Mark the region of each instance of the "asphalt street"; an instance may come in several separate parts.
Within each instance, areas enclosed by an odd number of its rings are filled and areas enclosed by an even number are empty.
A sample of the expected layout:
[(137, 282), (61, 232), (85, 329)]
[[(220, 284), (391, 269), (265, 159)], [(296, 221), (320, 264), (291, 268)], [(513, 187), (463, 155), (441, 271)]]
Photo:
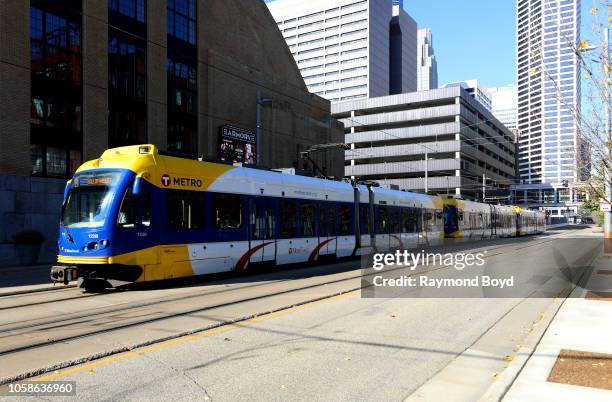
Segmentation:
[[(136, 341), (205, 323), (204, 317), (215, 323), (255, 311), (278, 311), (169, 340), (45, 374), (37, 380), (76, 381), (77, 395), (95, 400), (166, 400), (170, 397), (183, 400), (401, 400), (416, 396), (461, 357), (469, 368), (455, 379), (464, 388), (454, 395), (450, 389), (427, 389), (428, 395), (445, 395), (447, 400), (474, 400), (483, 394), (520, 345), (526, 342), (536, 322), (544, 322), (555, 314), (562, 292), (561, 286), (546, 289), (560, 297), (545, 297), (523, 288), (520, 294), (504, 293), (503, 298), (477, 291), (471, 298), (432, 297), (363, 298), (360, 290), (350, 291), (361, 283), (358, 270), (345, 268), (329, 275), (317, 270), (306, 276), (303, 270), (287, 271), (282, 278), (250, 276), (232, 285), (240, 298), (253, 293), (252, 282), (262, 282), (261, 294), (283, 291), (282, 295), (221, 305), (222, 293), (203, 293), (225, 287), (227, 283), (204, 284), (174, 289), (115, 293), (84, 299), (77, 293), (70, 293), (72, 300), (65, 301), (71, 314), (76, 314), (80, 305), (85, 312), (106, 307), (129, 306), (154, 296), (160, 298), (157, 314), (167, 305), (179, 311), (177, 295), (187, 296), (201, 289), (203, 297), (186, 299), (192, 308), (209, 300), (215, 311), (186, 312), (180, 321), (165, 319), (157, 322), (155, 330), (143, 322), (128, 329), (112, 329), (127, 314), (118, 310), (105, 310), (99, 325), (110, 325), (108, 336)], [(562, 271), (569, 267), (584, 267), (597, 253), (599, 241), (591, 237), (589, 229), (556, 231), (516, 242), (512, 239), (480, 244), (474, 251), (489, 249), (487, 264), (495, 265), (496, 274), (529, 273), (538, 280), (525, 282), (549, 286), (540, 278), (549, 276), (551, 270)], [(39, 364), (65, 360), (66, 351), (53, 344), (28, 349), (22, 338), (35, 339), (36, 332), (51, 330), (44, 316), (54, 309), (40, 300), (28, 299), (32, 306), (20, 308), (17, 299), (5, 305), (12, 318), (0, 322), (0, 336), (17, 346), (25, 345), (24, 352), (12, 353), (8, 347), (0, 357), (4, 376), (28, 369), (5, 370), (8, 362), (17, 367), (17, 361), (38, 355), (44, 357)], [(91, 334), (66, 341), (70, 349), (87, 353), (109, 346), (101, 335)], [(96, 325), (96, 321), (74, 316), (73, 321), (55, 327), (75, 334)], [(150, 314), (155, 307), (144, 306), (128, 318)], [(301, 290), (289, 292), (288, 283)], [(343, 293), (328, 299), (322, 296)], [(295, 307), (278, 309), (282, 304)], [(56, 304), (55, 314), (61, 314)]]

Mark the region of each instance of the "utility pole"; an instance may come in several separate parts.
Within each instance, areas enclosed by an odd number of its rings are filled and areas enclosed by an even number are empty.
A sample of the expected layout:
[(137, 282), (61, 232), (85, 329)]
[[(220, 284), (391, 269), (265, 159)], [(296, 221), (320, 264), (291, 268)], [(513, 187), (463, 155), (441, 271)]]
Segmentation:
[(426, 149), (425, 154), (425, 194), (429, 193), (428, 192), (428, 152)]
[[(612, 203), (612, 168), (610, 165), (612, 158), (612, 148), (611, 110), (610, 83), (610, 59), (609, 34), (610, 28), (608, 23), (604, 29), (603, 60), (602, 60), (604, 88), (604, 113), (606, 157), (605, 182), (605, 198), (608, 203)], [(604, 212), (604, 253), (612, 253), (612, 212)], [(608, 22), (612, 17), (612, 6), (608, 7)]]
[(486, 189), (486, 176), (483, 172), (482, 192), (482, 202), (485, 203), (486, 201), (485, 193)]

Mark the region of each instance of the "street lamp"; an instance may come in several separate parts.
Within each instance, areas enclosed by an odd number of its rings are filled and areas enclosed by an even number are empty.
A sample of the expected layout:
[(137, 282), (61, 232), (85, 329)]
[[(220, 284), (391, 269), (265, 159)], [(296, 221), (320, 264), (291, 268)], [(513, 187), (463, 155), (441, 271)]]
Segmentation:
[(429, 160), (433, 160), (435, 158), (429, 158), (428, 155), (428, 151), (425, 151), (425, 194), (428, 194), (428, 162)]
[(270, 98), (263, 98), (260, 90), (258, 89), (256, 92), (256, 164), (259, 165), (261, 164), (260, 159), (260, 148), (261, 126), (262, 126), (261, 121), (261, 106), (266, 104), (270, 104), (274, 102), (274, 99)]
[(428, 161), (433, 158), (428, 158), (429, 151), (431, 151), (435, 152), (435, 150), (426, 146), (423, 144), (419, 143), (419, 145), (425, 149), (425, 194), (429, 193), (428, 192)]

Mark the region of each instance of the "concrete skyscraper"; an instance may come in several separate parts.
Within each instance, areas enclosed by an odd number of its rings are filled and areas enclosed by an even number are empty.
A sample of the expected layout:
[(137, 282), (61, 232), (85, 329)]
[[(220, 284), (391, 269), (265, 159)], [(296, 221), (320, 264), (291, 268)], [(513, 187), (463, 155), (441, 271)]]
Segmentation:
[(433, 47), (433, 39), (431, 30), (427, 28), (418, 29), (417, 42), (417, 64), (417, 90), (419, 91), (433, 89), (438, 87), (437, 63)]
[(566, 215), (572, 210), (576, 212), (575, 206), (578, 200), (573, 185), (579, 180), (578, 151), (580, 141), (575, 112), (580, 110), (581, 89), (580, 84), (580, 67), (573, 49), (580, 39), (581, 0), (517, 0), (517, 62), (518, 96), (519, 160), (518, 170), (522, 186), (517, 186), (517, 202), (523, 201), (550, 210), (553, 215)]
[(485, 107), (490, 111), (492, 110), (492, 103), (490, 95), (487, 92), (485, 88), (481, 85), (477, 79), (471, 79), (471, 80), (449, 83), (442, 86), (443, 88), (459, 86), (465, 89), (470, 95), (481, 103)]
[(333, 101), (375, 97), (417, 90), (417, 31), (416, 22), (403, 10), (402, 1), (394, 0), (274, 0), (268, 6), (292, 53), (308, 88), (312, 92)]

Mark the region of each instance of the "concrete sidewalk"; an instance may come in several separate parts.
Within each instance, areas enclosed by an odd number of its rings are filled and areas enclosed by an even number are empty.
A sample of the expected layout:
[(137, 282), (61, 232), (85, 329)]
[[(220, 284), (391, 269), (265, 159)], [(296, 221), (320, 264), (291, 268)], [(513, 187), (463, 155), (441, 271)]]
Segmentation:
[(39, 264), (41, 265), (28, 266), (0, 267), (0, 294), (17, 291), (23, 288), (30, 287), (53, 286), (50, 277), (50, 271), (52, 264)]
[(533, 353), (503, 399), (505, 401), (597, 401), (612, 400), (612, 257), (602, 256), (595, 262), (592, 274), (588, 281), (585, 289), (577, 289), (572, 296), (564, 302)]

